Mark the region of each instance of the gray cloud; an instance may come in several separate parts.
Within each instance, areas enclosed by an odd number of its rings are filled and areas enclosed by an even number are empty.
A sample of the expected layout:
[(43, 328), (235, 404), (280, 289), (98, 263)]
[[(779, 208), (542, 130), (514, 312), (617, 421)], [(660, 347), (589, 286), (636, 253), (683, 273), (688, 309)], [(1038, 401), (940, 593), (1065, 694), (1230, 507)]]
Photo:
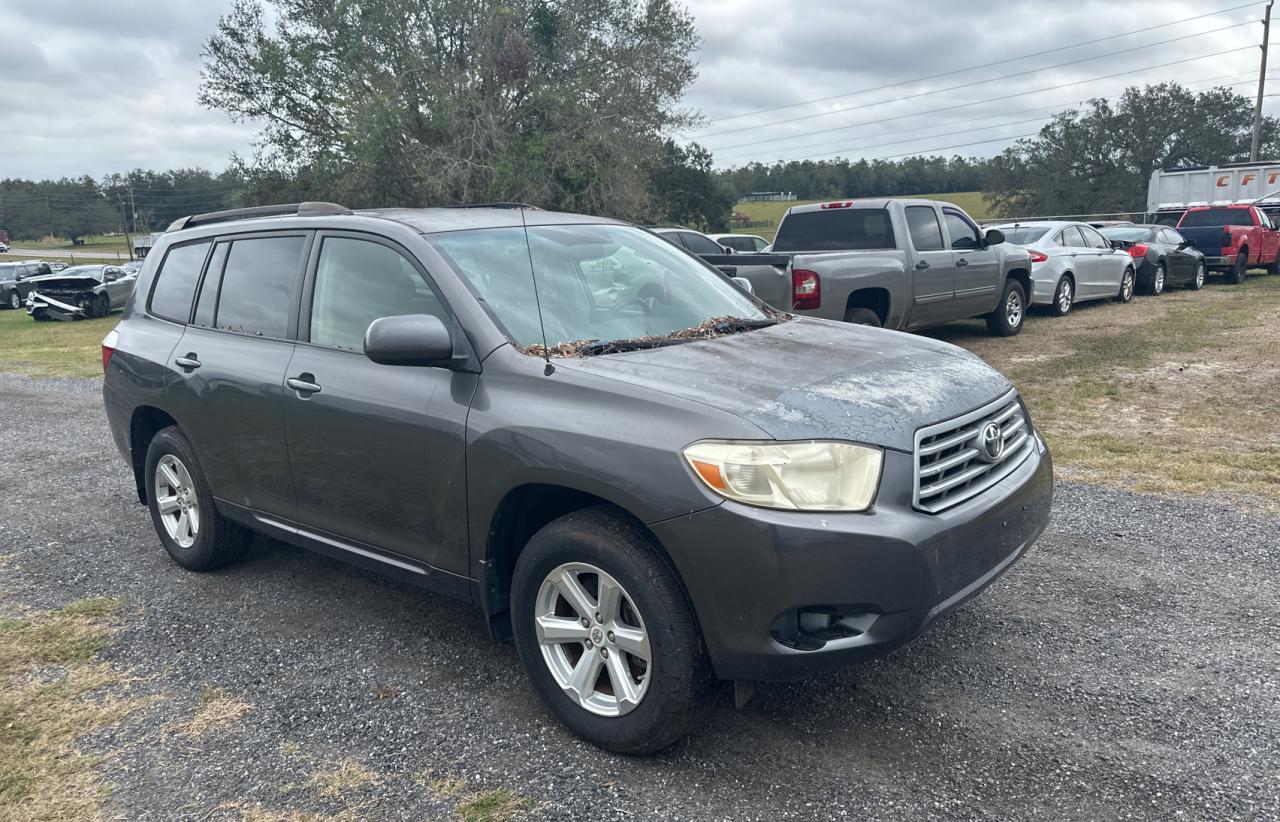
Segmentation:
[[(1112, 96), (1131, 83), (1216, 78), (1251, 96), (1257, 68), (1257, 48), (1156, 70), (1140, 70), (1154, 64), (1257, 43), (1261, 27), (1252, 25), (1143, 50), (1134, 47), (1259, 17), (1262, 3), (1221, 15), (1067, 51), (774, 112), (723, 120), (753, 111), (910, 80), (1185, 18), (1233, 5), (1232, 1), (1174, 0), (1127, 3), (1093, 0), (1050, 4), (1026, 0), (871, 2), (796, 0), (686, 0), (703, 36), (698, 79), (684, 101), (709, 119), (691, 136), (714, 150), (719, 165), (832, 155), (875, 157), (936, 149), (943, 153), (990, 155), (1008, 146), (1012, 135), (1033, 131), (1049, 113), (1093, 96)], [(0, 0), (5, 46), (0, 52), (0, 102), (7, 128), (0, 157), (0, 176), (53, 177), (187, 166), (223, 169), (231, 153), (247, 153), (257, 129), (196, 105), (201, 47), (230, 0)], [(893, 102), (893, 98), (1042, 67), (1034, 74)], [(1040, 92), (1041, 88), (1126, 71), (1126, 76)], [(1056, 69), (1050, 65), (1118, 50), (1124, 54)], [(853, 110), (802, 119), (843, 107)], [(1029, 92), (1003, 101), (978, 101)]]

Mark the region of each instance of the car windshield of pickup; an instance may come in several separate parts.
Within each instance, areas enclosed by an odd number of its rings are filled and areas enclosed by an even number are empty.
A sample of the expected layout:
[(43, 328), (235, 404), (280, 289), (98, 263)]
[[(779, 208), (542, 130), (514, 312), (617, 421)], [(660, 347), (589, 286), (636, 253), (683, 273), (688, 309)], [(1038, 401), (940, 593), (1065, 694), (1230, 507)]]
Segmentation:
[(729, 281), (687, 253), (643, 230), (623, 225), (570, 224), (524, 228), (512, 227), (456, 231), (435, 235), (434, 242), (513, 341), (527, 353), (545, 353), (555, 356), (582, 356), (648, 348), (768, 326), (787, 316), (760, 307)]
[(1211, 208), (1201, 211), (1188, 211), (1179, 226), (1183, 228), (1194, 227), (1241, 226), (1253, 226), (1254, 222), (1249, 209), (1239, 208)]
[(773, 252), (827, 251), (851, 250), (879, 250), (895, 248), (893, 229), (887, 210), (882, 208), (850, 208), (846, 207), (797, 212), (787, 215), (781, 223), (772, 248)]

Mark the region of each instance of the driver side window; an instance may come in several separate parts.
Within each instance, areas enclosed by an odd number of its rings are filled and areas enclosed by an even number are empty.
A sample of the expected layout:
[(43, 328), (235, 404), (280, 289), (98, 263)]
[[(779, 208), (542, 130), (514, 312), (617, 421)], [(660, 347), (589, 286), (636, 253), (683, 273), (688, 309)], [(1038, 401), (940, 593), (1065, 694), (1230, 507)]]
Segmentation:
[(944, 217), (951, 244), (952, 249), (968, 250), (979, 248), (981, 244), (977, 228), (959, 213), (949, 209), (944, 209)]
[(448, 321), (442, 301), (413, 265), (398, 251), (376, 242), (344, 237), (326, 237), (323, 241), (315, 276), (310, 315), (310, 341), (315, 344), (360, 352), (370, 323), (381, 317), (427, 313)]

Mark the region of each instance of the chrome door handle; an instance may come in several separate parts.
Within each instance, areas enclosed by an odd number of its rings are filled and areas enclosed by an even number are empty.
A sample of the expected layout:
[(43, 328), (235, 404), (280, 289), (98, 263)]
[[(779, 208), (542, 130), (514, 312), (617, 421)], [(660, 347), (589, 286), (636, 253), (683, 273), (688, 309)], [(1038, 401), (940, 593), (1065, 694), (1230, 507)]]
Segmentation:
[(174, 363), (189, 373), (202, 365), (193, 353), (186, 356), (176, 357)]
[(920, 260), (915, 264), (914, 268), (917, 270), (924, 270), (930, 268), (930, 263), (926, 260)]
[(315, 378), (308, 374), (304, 374), (297, 378), (288, 378), (285, 385), (301, 394), (308, 394), (317, 393), (322, 390), (320, 385), (309, 380)]

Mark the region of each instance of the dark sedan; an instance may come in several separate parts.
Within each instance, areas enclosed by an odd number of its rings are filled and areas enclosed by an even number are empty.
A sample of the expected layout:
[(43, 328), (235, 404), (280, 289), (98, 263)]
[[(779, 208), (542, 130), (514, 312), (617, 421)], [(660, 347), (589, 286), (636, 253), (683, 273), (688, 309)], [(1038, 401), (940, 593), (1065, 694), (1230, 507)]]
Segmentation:
[(1194, 290), (1200, 289), (1205, 282), (1206, 268), (1203, 254), (1191, 245), (1173, 228), (1160, 225), (1145, 224), (1141, 225), (1119, 225), (1101, 229), (1101, 233), (1115, 245), (1125, 249), (1132, 256), (1137, 267), (1137, 286), (1145, 294), (1159, 295), (1168, 287), (1183, 285)]

